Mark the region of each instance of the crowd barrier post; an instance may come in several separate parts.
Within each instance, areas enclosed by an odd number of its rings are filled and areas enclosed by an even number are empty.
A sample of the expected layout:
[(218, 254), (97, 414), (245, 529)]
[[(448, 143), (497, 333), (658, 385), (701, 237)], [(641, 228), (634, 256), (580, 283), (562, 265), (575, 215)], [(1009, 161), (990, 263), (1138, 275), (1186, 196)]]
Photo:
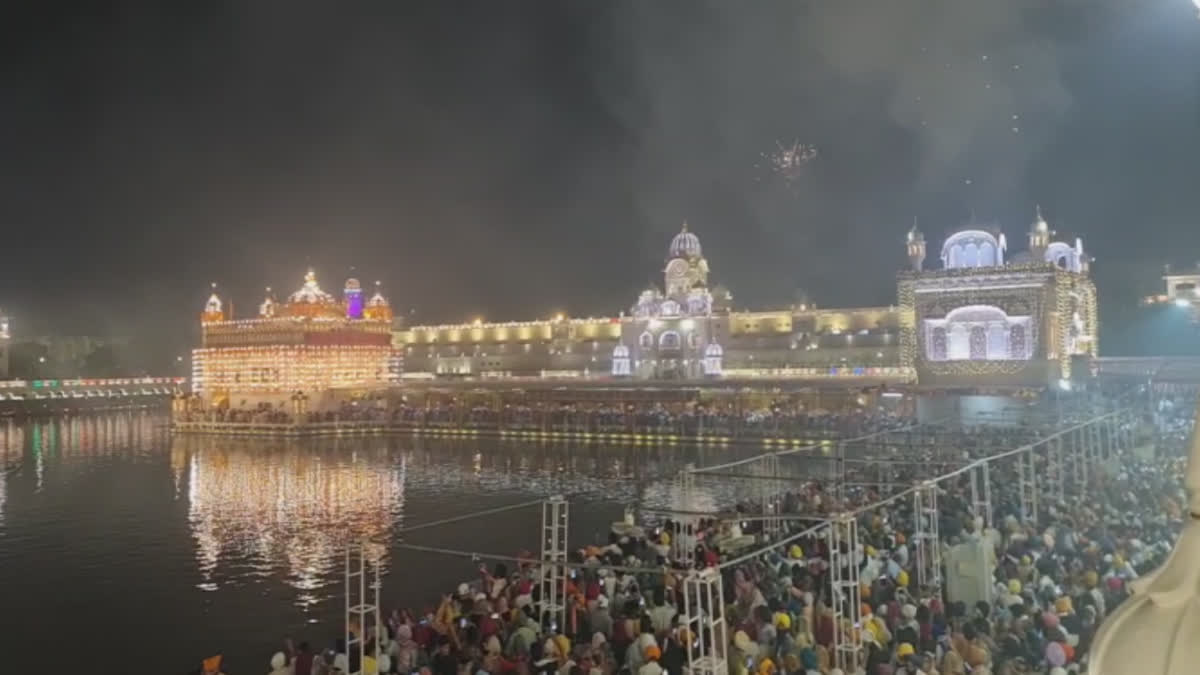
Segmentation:
[[(358, 664), (365, 663), (367, 636), (367, 626), (373, 626), (375, 635), (379, 635), (380, 625), (379, 602), (380, 586), (378, 558), (369, 562), (369, 543), (364, 541), (347, 546), (345, 554), (345, 642), (347, 655), (358, 652)], [(373, 656), (378, 660), (378, 640), (374, 640), (375, 652)], [(349, 674), (358, 675), (362, 670)]]
[(1074, 458), (1075, 484), (1077, 491), (1082, 492), (1088, 483), (1090, 477), (1089, 473), (1086, 424), (1084, 424), (1076, 427), (1072, 433), (1075, 439), (1074, 450)]
[(724, 614), (724, 601), (722, 577), (718, 569), (712, 568), (690, 572), (684, 579), (683, 620), (691, 634), (686, 643), (688, 666), (691, 675), (728, 675), (728, 665), (726, 655), (728, 640), (727, 629)]
[(862, 550), (858, 537), (858, 519), (851, 513), (837, 515), (829, 524), (827, 538), (832, 591), (831, 606), (833, 612), (834, 634), (834, 646), (833, 655), (834, 665), (847, 673), (857, 673), (864, 661), (861, 628), (861, 592), (859, 578), (859, 563)]
[(762, 524), (762, 533), (767, 541), (776, 541), (782, 528), (782, 523), (776, 516), (780, 515), (780, 509), (777, 508), (779, 487), (779, 455), (772, 453), (762, 457), (759, 463), (762, 478), (759, 482), (762, 513), (764, 520)]
[(919, 588), (940, 589), (942, 584), (941, 546), (939, 533), (938, 488), (937, 482), (926, 480), (913, 492), (913, 502), (915, 526), (914, 542), (917, 566), (917, 580)]
[(1020, 508), (1021, 518), (1024, 523), (1036, 522), (1038, 511), (1038, 484), (1035, 446), (1031, 445), (1016, 456), (1017, 461), (1020, 501)]
[(690, 561), (692, 554), (690, 540), (690, 536), (694, 534), (698, 521), (695, 516), (690, 514), (695, 508), (695, 464), (688, 463), (676, 476), (676, 493), (679, 505), (678, 510), (683, 513), (675, 517), (678, 528), (676, 532), (672, 533), (671, 545), (674, 559), (681, 561)]
[(537, 606), (539, 622), (544, 623), (549, 620), (551, 634), (566, 626), (566, 610), (568, 533), (569, 505), (563, 496), (553, 496), (543, 502), (542, 514), (541, 561), (539, 574), (540, 584), (540, 592)]
[(981, 519), (985, 529), (993, 529), (993, 512), (989, 462), (983, 459), (970, 467), (969, 472), (973, 511), (973, 515)]
[(1104, 423), (1104, 419), (1099, 419), (1089, 425), (1090, 443), (1090, 469), (1093, 479), (1098, 481), (1100, 477), (1100, 471), (1103, 460), (1102, 438), (1101, 431)]

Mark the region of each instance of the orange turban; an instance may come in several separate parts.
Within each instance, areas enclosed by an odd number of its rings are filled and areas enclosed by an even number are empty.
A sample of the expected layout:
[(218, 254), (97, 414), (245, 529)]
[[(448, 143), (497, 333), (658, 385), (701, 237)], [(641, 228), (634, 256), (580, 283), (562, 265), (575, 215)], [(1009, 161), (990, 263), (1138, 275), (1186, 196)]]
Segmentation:
[(202, 667), (204, 673), (217, 673), (220, 669), (222, 659), (222, 655), (219, 654), (203, 660)]

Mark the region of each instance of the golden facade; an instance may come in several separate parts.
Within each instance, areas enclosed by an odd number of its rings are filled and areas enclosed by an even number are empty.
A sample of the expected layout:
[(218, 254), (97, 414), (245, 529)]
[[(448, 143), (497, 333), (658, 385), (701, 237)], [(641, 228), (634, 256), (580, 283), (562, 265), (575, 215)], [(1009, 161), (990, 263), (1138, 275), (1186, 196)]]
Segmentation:
[(225, 315), (224, 304), (214, 290), (201, 316), (202, 346), (193, 351), (193, 390), (214, 400), (227, 399), (234, 395), (311, 393), (340, 388), (368, 388), (386, 386), (392, 380), (390, 366), (391, 354), (390, 308), (379, 290), (368, 302), (362, 303), (357, 280), (348, 280), (346, 298), (340, 302), (321, 289), (311, 269), (300, 288), (284, 303), (277, 304), (268, 292), (256, 318), (238, 320)]

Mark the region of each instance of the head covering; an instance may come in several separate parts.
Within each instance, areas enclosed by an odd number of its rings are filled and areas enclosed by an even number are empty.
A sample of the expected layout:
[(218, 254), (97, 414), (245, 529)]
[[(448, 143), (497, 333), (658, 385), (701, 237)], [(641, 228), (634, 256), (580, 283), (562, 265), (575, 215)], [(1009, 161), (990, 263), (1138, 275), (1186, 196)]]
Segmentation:
[(776, 627), (782, 630), (790, 630), (791, 626), (791, 618), (789, 614), (782, 612), (777, 612), (774, 617), (774, 622)]
[(1069, 596), (1060, 596), (1055, 602), (1055, 610), (1060, 615), (1065, 615), (1073, 612), (1073, 607), (1071, 599)]
[(203, 672), (208, 673), (215, 673), (220, 670), (222, 659), (222, 655), (218, 654), (203, 660), (202, 665)]
[(287, 659), (283, 652), (276, 652), (272, 657), (270, 661), (270, 665), (273, 670), (282, 669), (287, 663)]
[(905, 642), (898, 645), (896, 653), (897, 657), (901, 657), (910, 656), (914, 654), (915, 650), (912, 644)]
[(655, 661), (661, 659), (661, 649), (656, 645), (650, 645), (644, 648), (644, 658), (648, 661)]

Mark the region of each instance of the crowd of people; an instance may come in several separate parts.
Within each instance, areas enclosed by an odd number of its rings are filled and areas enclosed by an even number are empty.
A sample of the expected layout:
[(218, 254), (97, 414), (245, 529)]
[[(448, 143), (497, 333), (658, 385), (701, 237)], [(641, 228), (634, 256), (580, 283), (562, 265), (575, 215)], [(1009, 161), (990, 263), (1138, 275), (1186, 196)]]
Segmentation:
[(418, 404), (382, 399), (345, 400), (320, 411), (296, 412), (290, 400), (274, 405), (262, 402), (222, 406), (207, 410), (189, 409), (177, 412), (177, 421), (193, 421), (273, 424), (369, 422), (400, 428), (453, 428), (485, 430), (580, 432), (585, 433), (626, 433), (695, 436), (780, 437), (831, 438), (895, 428), (909, 423), (904, 418), (887, 413), (862, 409), (854, 412), (803, 411), (789, 406), (769, 404), (746, 407), (700, 403), (672, 404), (649, 402), (623, 404), (558, 402), (541, 404), (474, 405), (450, 400)]
[[(992, 528), (977, 511), (966, 474), (938, 482), (938, 544), (945, 560), (957, 550), (983, 550), (989, 575), (973, 594), (953, 589), (958, 566), (945, 565), (939, 584), (918, 571), (916, 519), (911, 498), (887, 499), (902, 487), (888, 488), (868, 461), (846, 471), (839, 485), (813, 481), (778, 495), (773, 511), (814, 518), (857, 509), (857, 545), (831, 554), (828, 537), (801, 520), (769, 534), (751, 515), (762, 507), (756, 500), (737, 505), (731, 517), (706, 519), (687, 525), (669, 520), (613, 528), (606, 545), (572, 552), (565, 614), (539, 615), (539, 566), (533, 561), (481, 568), (478, 583), (464, 584), (426, 609), (391, 611), (378, 631), (369, 625), (353, 631), (367, 655), (360, 663), (358, 646), (336, 638), (318, 648), (289, 645), (270, 660), (270, 675), (320, 675), (355, 672), (478, 675), (553, 673), (560, 675), (678, 675), (689, 669), (689, 645), (694, 651), (702, 637), (684, 614), (684, 577), (700, 568), (718, 569), (722, 579), (726, 641), (703, 649), (724, 661), (731, 675), (852, 675), (834, 644), (859, 641), (858, 672), (875, 675), (980, 675), (1031, 673), (1054, 675), (1086, 671), (1086, 654), (1099, 624), (1127, 597), (1128, 582), (1158, 566), (1169, 552), (1186, 512), (1180, 445), (1167, 444), (1156, 454), (1129, 451), (1080, 483), (1070, 481), (1061, 498), (1042, 481), (1036, 515), (1022, 519), (1021, 483), (1014, 460), (990, 463)], [(1009, 447), (1035, 442), (1052, 429), (1028, 428), (935, 434), (936, 443), (906, 449), (908, 461), (889, 465), (886, 480), (900, 487)], [(832, 580), (847, 577), (849, 564), (857, 567), (858, 626), (833, 610), (835, 594), (847, 592)], [(1191, 427), (1192, 404), (1183, 401), (1146, 416), (1145, 425), (1174, 430)], [(731, 543), (753, 538), (762, 554), (738, 557)], [(1054, 480), (1043, 455), (1038, 474)]]

